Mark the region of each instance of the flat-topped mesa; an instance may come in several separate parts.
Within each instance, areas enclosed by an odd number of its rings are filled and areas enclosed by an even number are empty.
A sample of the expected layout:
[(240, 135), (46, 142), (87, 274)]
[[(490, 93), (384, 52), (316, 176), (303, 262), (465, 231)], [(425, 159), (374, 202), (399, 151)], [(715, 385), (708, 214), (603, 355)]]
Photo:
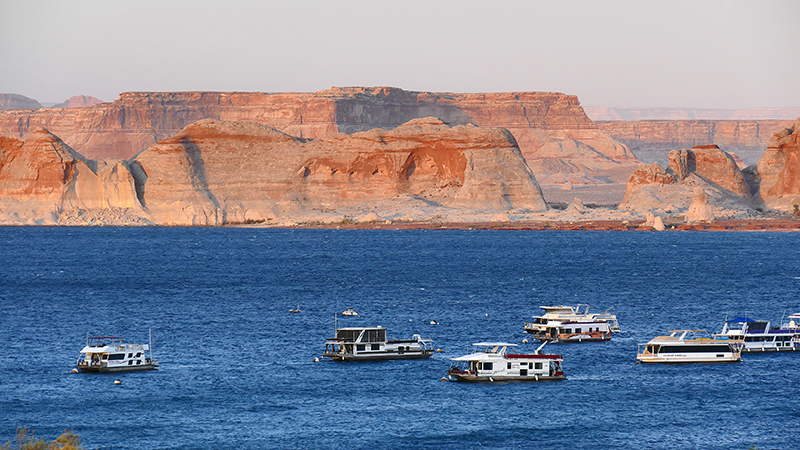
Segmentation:
[(56, 136), (44, 129), (38, 129), (30, 133), (25, 141), (8, 138), (0, 138), (0, 223), (25, 224), (56, 224), (60, 214), (77, 210), (107, 209), (112, 208), (135, 209), (139, 204), (133, 192), (134, 185), (125, 161), (96, 161), (88, 160), (65, 144)]
[(794, 212), (794, 205), (800, 204), (800, 117), (789, 127), (775, 133), (769, 143), (767, 149), (756, 165), (750, 167), (746, 170), (754, 185), (758, 186), (758, 191), (760, 198), (768, 206), (775, 209)]
[(235, 123), (205, 120), (192, 124), (173, 137), (161, 141), (139, 154), (131, 165), (140, 199), (155, 223), (181, 225), (214, 225), (251, 220), (266, 220), (313, 208), (331, 209), (367, 205), (390, 198), (421, 198), (428, 202), (447, 207), (477, 209), (516, 209), (545, 210), (546, 206), (537, 183), (510, 134), (503, 129), (485, 129), (472, 126), (450, 126), (435, 118), (413, 120), (392, 130), (375, 129), (350, 135), (341, 133), (310, 141), (286, 135), (273, 128), (253, 123)]
[[(129, 158), (153, 143), (176, 134), (190, 123), (204, 119), (253, 122), (272, 127), (289, 135), (314, 139), (340, 132), (353, 133), (377, 128), (392, 129), (412, 119), (432, 116), (452, 125), (474, 124), (483, 127), (500, 127), (508, 129), (514, 135), (523, 155), (535, 170), (575, 172), (639, 162), (626, 148), (600, 131), (584, 112), (576, 96), (559, 93), (535, 92), (470, 94), (418, 92), (386, 87), (350, 87), (332, 89), (311, 93), (265, 93), (225, 92), (123, 93), (116, 101), (84, 108), (29, 111), (0, 111), (0, 134), (22, 138), (35, 127), (47, 127), (88, 158)], [(568, 154), (563, 162), (558, 154), (563, 148)]]
[[(715, 145), (705, 145), (686, 150), (672, 150), (669, 154), (669, 164), (666, 170), (655, 162), (649, 165), (641, 165), (631, 176), (626, 187), (626, 193), (619, 208), (631, 210), (648, 210), (652, 209), (681, 210), (688, 208), (693, 197), (704, 198), (706, 203), (721, 204), (735, 203), (739, 206), (749, 206), (752, 200), (751, 191), (743, 174), (732, 157)], [(698, 190), (703, 191), (702, 196)]]

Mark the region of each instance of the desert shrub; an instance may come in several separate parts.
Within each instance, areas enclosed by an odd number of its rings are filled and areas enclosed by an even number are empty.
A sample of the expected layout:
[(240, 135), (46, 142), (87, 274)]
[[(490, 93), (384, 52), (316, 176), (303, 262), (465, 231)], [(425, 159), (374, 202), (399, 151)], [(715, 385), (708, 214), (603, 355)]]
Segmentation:
[(34, 432), (26, 427), (17, 428), (16, 439), (8, 442), (4, 445), (0, 446), (0, 450), (84, 450), (78, 435), (71, 431), (66, 431), (54, 441), (46, 441), (43, 439), (36, 439)]

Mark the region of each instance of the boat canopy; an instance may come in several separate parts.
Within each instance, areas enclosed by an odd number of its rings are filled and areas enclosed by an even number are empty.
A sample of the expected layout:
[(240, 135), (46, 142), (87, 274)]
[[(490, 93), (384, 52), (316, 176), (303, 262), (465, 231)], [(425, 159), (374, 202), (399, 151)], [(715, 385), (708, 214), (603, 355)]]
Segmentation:
[(749, 318), (745, 317), (742, 317), (733, 319), (729, 320), (726, 320), (726, 323), (748, 323), (755, 322), (755, 321)]
[(492, 347), (501, 347), (505, 346), (510, 347), (514, 347), (518, 345), (516, 344), (511, 343), (493, 342), (482, 342), (480, 343), (476, 343), (472, 344), (473, 346)]

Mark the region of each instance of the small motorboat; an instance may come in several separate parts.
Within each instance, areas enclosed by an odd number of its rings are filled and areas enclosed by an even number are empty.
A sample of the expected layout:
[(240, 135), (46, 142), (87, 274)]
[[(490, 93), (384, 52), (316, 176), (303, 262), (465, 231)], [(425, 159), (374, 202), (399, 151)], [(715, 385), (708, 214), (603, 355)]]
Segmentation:
[(358, 316), (358, 313), (352, 308), (348, 308), (341, 314), (344, 316)]
[(290, 309), (289, 312), (292, 313), (301, 313), (301, 311), (299, 307), (299, 302), (296, 309)]

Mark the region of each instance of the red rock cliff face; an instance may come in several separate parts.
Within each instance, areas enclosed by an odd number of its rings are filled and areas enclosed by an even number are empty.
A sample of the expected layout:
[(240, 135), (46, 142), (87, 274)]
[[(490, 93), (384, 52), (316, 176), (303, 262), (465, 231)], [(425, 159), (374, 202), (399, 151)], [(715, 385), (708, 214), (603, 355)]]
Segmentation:
[(534, 177), (526, 165), (512, 137), (504, 130), (462, 126), (451, 127), (434, 118), (413, 120), (390, 131), (379, 129), (351, 134), (335, 134), (312, 141), (289, 136), (273, 128), (251, 123), (202, 120), (189, 126), (175, 136), (161, 141), (140, 154), (131, 165), (139, 198), (155, 223), (182, 225), (209, 225), (273, 218), (302, 209), (335, 208), (364, 205), (385, 199), (412, 195), (440, 205), (458, 208), (520, 209), (545, 210), (546, 206)]
[(0, 137), (0, 222), (38, 224), (56, 224), (58, 214), (70, 211), (103, 208), (139, 209), (139, 203), (134, 194), (134, 183), (126, 161), (115, 160), (103, 161), (89, 161), (61, 141), (58, 137), (43, 129), (38, 129), (28, 135), (25, 141)]
[(789, 127), (775, 133), (770, 141), (767, 149), (755, 168), (755, 177), (758, 183), (760, 196), (768, 205), (779, 209), (792, 210), (793, 204), (800, 203), (800, 118)]
[(646, 121), (622, 122), (597, 122), (598, 128), (614, 139), (624, 144), (642, 161), (666, 163), (668, 152), (674, 149), (715, 144), (721, 146), (725, 151), (737, 153), (748, 164), (754, 164), (762, 154), (773, 134), (779, 130), (789, 126), (792, 121), (766, 120), (731, 121), (725, 120), (650, 120)]
[(203, 92), (155, 93), (123, 93), (115, 102), (71, 110), (11, 111), (0, 112), (0, 133), (21, 139), (35, 127), (46, 127), (60, 136), (75, 149), (90, 158), (129, 158), (153, 143), (173, 135), (192, 122), (203, 119), (234, 121), (249, 121), (270, 126), (290, 135), (306, 138), (318, 138), (339, 132), (352, 133), (377, 128), (392, 129), (412, 119), (433, 116), (453, 125), (473, 124), (484, 127), (504, 127), (513, 133), (524, 156), (533, 165), (544, 171), (560, 166), (536, 161), (552, 162), (561, 148), (572, 149), (568, 159), (585, 159), (585, 164), (560, 164), (570, 170), (639, 162), (626, 148), (608, 137), (586, 116), (576, 97), (559, 93), (524, 92), (520, 93), (467, 94), (414, 92), (393, 88), (334, 88), (314, 93), (225, 93)]

